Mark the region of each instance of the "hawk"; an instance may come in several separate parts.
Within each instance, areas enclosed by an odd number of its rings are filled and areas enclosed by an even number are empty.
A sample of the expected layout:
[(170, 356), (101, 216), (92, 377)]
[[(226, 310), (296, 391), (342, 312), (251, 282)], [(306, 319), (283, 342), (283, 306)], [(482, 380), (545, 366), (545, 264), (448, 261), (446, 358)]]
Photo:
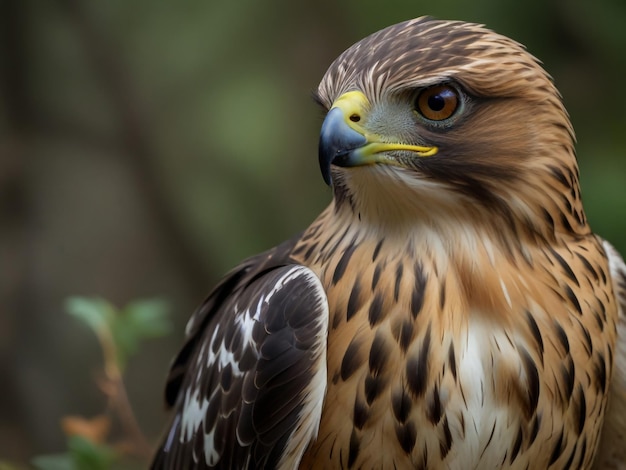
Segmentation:
[(318, 158), (324, 180), (332, 187), (333, 201), (305, 231), (291, 240), (241, 263), (218, 284), (187, 324), (187, 340), (172, 364), (165, 394), (174, 416), (153, 461), (153, 468), (282, 468), (552, 469), (626, 468), (626, 266), (612, 246), (590, 230), (582, 205), (572, 126), (559, 94), (548, 74), (520, 44), (473, 23), (418, 18), (383, 29), (350, 47), (331, 64), (314, 96), (327, 113), (321, 128)]

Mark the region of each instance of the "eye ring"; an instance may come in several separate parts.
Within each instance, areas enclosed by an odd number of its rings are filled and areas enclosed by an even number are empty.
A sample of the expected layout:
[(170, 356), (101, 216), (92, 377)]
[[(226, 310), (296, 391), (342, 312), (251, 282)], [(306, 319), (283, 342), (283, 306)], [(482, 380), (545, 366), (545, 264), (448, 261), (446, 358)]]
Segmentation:
[(452, 117), (460, 107), (462, 99), (460, 92), (454, 87), (448, 84), (437, 85), (426, 88), (420, 91), (415, 100), (415, 110), (424, 118), (431, 121), (439, 122), (444, 121)]

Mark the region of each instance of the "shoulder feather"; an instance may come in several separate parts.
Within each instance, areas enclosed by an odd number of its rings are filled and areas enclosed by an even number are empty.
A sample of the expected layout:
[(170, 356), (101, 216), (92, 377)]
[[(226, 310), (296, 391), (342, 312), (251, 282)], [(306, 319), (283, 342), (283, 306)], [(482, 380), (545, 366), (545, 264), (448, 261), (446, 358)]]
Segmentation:
[(328, 327), (328, 306), (325, 292), (316, 274), (308, 268), (291, 262), (281, 247), (246, 261), (228, 275), (211, 294), (189, 322), (187, 342), (173, 363), (165, 398), (175, 410), (168, 434), (157, 452), (152, 468), (296, 468), (309, 442), (316, 437), (326, 388), (326, 343)]

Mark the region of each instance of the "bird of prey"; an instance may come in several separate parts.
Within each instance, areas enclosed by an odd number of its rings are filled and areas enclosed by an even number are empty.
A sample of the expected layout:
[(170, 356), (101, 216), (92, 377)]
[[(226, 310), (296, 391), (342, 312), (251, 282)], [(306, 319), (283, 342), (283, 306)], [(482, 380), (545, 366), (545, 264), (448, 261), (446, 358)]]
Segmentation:
[(473, 23), (419, 18), (385, 28), (351, 46), (331, 64), (314, 96), (326, 112), (318, 145), (322, 176), (333, 189), (333, 201), (305, 231), (291, 240), (241, 263), (219, 283), (188, 322), (186, 342), (173, 362), (166, 389), (166, 400), (174, 415), (154, 459), (152, 468), (548, 469), (626, 468), (626, 266), (612, 246), (590, 230), (582, 205), (572, 126), (554, 83), (535, 58), (518, 43)]

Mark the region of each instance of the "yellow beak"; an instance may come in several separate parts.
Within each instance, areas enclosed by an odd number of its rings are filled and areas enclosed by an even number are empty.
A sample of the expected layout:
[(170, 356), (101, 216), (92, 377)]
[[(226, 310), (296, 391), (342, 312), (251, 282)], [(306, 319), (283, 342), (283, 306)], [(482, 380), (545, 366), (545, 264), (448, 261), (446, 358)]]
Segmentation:
[(327, 115), (322, 126), (319, 145), (319, 161), (322, 174), (326, 184), (331, 184), (330, 168), (331, 164), (344, 167), (368, 165), (380, 163), (398, 165), (397, 160), (385, 153), (391, 151), (407, 151), (414, 152), (420, 157), (427, 157), (437, 153), (437, 147), (420, 146), (400, 143), (384, 142), (380, 136), (369, 133), (359, 124), (370, 108), (370, 103), (366, 96), (360, 91), (351, 91), (340, 96), (334, 103)]

